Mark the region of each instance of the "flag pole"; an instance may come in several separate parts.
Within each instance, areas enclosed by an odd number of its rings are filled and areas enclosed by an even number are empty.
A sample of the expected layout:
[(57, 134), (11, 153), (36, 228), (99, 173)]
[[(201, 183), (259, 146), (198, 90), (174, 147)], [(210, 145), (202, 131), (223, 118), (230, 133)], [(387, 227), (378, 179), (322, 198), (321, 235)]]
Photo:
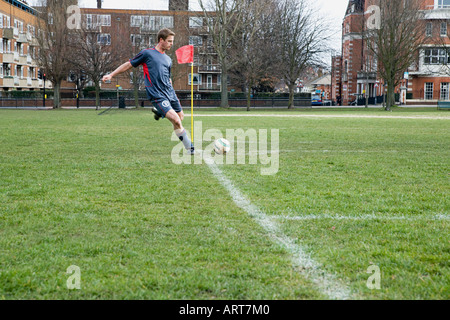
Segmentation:
[(193, 144), (194, 142), (194, 121), (193, 106), (194, 102), (192, 101), (194, 100), (193, 93), (193, 85), (194, 81), (193, 76), (194, 67), (194, 63), (192, 60), (191, 67), (191, 140)]

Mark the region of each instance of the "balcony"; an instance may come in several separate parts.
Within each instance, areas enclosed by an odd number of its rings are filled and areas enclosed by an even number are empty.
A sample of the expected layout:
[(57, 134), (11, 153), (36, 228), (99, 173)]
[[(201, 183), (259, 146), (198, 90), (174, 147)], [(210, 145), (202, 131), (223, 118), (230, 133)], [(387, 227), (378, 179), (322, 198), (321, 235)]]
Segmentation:
[(3, 63), (15, 63), (14, 60), (14, 54), (13, 52), (9, 52), (7, 53), (3, 53)]
[(198, 26), (196, 27), (190, 27), (190, 28), (193, 33), (193, 34), (204, 35), (209, 35), (210, 33), (208, 26)]
[(28, 55), (21, 55), (19, 56), (19, 60), (18, 64), (22, 65), (26, 65), (28, 64), (27, 59), (28, 61), (27, 56)]
[(27, 33), (21, 32), (20, 32), (18, 37), (17, 42), (24, 43), (28, 43)]
[(450, 6), (446, 5), (435, 5), (437, 6), (430, 5), (432, 6), (427, 6), (425, 11), (424, 12), (424, 18), (427, 19), (432, 19), (439, 20), (441, 19), (446, 20), (448, 17), (449, 12), (450, 14)]
[[(25, 88), (23, 87), (27, 87), (29, 86), (28, 82), (29, 83), (27, 78), (20, 78), (19, 81), (19, 87)], [(31, 83), (30, 84), (31, 86)]]
[(14, 39), (19, 37), (19, 29), (17, 28), (7, 28), (3, 29), (3, 38), (6, 39), (10, 39), (8, 40)]
[(200, 65), (198, 68), (198, 72), (201, 73), (221, 73), (222, 71), (221, 66), (219, 65)]
[(26, 64), (28, 65), (32, 65), (32, 57), (29, 55), (27, 55), (26, 58)]
[(217, 53), (213, 47), (209, 47), (205, 48), (204, 47), (200, 47), (198, 52), (200, 53), (198, 54), (206, 54), (208, 55), (213, 54), (217, 54)]
[(377, 74), (376, 72), (371, 72), (359, 71), (357, 74), (357, 79), (360, 80), (376, 80)]
[(17, 62), (20, 60), (19, 57), (19, 53), (17, 52), (13, 52), (13, 59), (16, 63)]
[(12, 87), (16, 86), (14, 84), (14, 78), (11, 76), (5, 76), (3, 79), (3, 87)]
[(31, 34), (29, 34), (27, 35), (28, 38), (28, 35), (29, 35), (29, 41), (28, 39), (29, 46), (39, 46), (37, 39)]
[(198, 90), (201, 91), (213, 92), (215, 91), (220, 92), (221, 90), (221, 85), (215, 84), (202, 84), (198, 86)]
[(14, 86), (19, 86), (20, 85), (20, 81), (19, 77), (15, 76), (12, 78), (14, 79), (13, 84), (14, 82)]

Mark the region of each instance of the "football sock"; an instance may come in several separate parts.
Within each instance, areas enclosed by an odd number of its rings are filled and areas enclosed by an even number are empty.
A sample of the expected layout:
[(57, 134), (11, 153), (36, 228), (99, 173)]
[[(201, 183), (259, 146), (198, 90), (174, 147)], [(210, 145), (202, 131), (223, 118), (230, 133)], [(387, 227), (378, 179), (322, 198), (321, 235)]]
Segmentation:
[(176, 129), (175, 132), (177, 136), (183, 144), (186, 150), (194, 150), (193, 143), (192, 145), (191, 141), (186, 132), (184, 129)]

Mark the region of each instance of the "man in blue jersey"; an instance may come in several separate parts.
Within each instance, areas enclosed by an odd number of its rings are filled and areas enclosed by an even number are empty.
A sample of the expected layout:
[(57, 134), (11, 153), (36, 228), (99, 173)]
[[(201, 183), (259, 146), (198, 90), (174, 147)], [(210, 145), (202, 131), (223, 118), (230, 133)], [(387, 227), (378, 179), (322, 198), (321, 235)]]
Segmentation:
[(172, 85), (171, 76), (172, 59), (165, 53), (173, 47), (175, 33), (166, 28), (158, 31), (158, 44), (153, 48), (143, 50), (132, 59), (123, 64), (110, 74), (104, 76), (102, 81), (110, 81), (113, 77), (126, 71), (134, 67), (143, 66), (146, 90), (148, 97), (154, 106), (152, 110), (155, 114), (155, 119), (166, 118), (173, 124), (174, 131), (181, 141), (188, 152), (194, 155), (194, 148), (189, 137), (182, 125), (182, 121), (184, 118), (184, 114), (178, 98)]

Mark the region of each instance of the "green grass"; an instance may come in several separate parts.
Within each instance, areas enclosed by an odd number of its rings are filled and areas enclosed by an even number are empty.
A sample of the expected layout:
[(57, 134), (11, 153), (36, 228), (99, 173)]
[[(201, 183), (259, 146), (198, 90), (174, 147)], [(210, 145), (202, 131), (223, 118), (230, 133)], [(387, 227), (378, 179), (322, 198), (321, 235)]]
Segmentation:
[[(167, 121), (154, 122), (149, 111), (112, 111), (100, 116), (92, 110), (54, 111), (30, 111), (0, 110), (0, 299), (327, 299), (310, 280), (292, 267), (290, 254), (267, 236), (263, 228), (246, 213), (235, 205), (230, 196), (206, 165), (174, 165), (169, 154), (176, 142), (169, 141), (172, 131)], [(357, 299), (447, 299), (450, 295), (450, 240), (448, 219), (435, 219), (436, 215), (448, 217), (450, 139), (449, 120), (414, 119), (299, 118), (199, 117), (204, 129), (280, 129), (280, 169), (275, 176), (260, 176), (261, 165), (225, 165), (220, 167), (250, 201), (267, 214), (277, 218), (284, 233), (310, 252), (329, 274), (335, 274), (347, 284)], [(298, 110), (290, 111), (254, 111), (250, 114), (263, 113), (337, 115), (348, 114), (434, 116), (449, 117), (448, 111), (398, 109), (390, 113), (374, 109), (351, 111)], [(372, 264), (379, 265), (382, 274), (380, 291), (366, 288), (367, 269)], [(66, 269), (72, 265), (79, 266), (81, 271), (81, 290), (68, 290)], [(337, 220), (331, 217), (338, 216), (358, 216), (379, 215), (380, 219)], [(314, 216), (324, 216), (318, 219), (288, 220), (282, 216)], [(400, 216), (409, 218), (401, 220), (389, 219)], [(203, 114), (220, 112), (199, 110)]]

